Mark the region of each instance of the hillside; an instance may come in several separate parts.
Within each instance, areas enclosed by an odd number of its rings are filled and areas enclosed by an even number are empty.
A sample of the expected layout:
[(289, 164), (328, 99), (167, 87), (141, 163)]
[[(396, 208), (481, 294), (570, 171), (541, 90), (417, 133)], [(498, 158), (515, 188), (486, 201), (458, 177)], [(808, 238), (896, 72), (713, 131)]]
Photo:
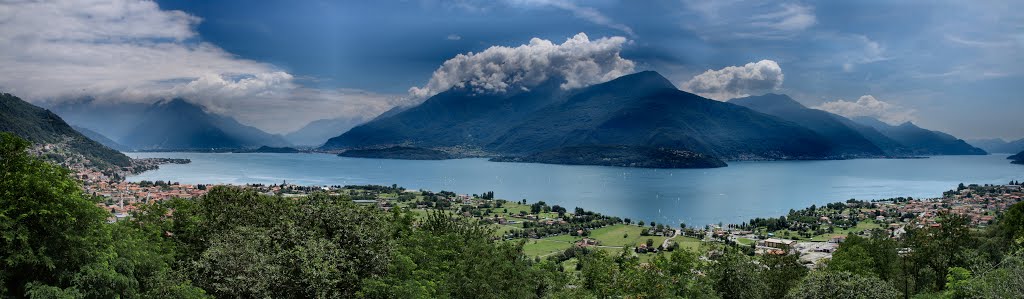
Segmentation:
[(60, 148), (64, 148), (87, 159), (96, 167), (106, 169), (125, 167), (131, 166), (132, 161), (129, 157), (98, 142), (88, 138), (73, 128), (57, 115), (49, 111), (26, 102), (13, 95), (4, 93), (0, 95), (0, 131), (9, 132), (37, 144), (50, 144)]
[(175, 99), (170, 101), (156, 103), (144, 112), (139, 123), (120, 140), (122, 144), (139, 150), (172, 150), (253, 148), (265, 145), (270, 146), (288, 146), (281, 136), (268, 134), (256, 128), (240, 124), (232, 118), (206, 112), (199, 106), (180, 99)]
[(988, 154), (983, 150), (972, 146), (964, 141), (946, 133), (924, 129), (917, 126), (910, 122), (906, 122), (897, 126), (890, 125), (873, 118), (867, 117), (859, 117), (852, 120), (856, 122), (871, 127), (880, 132), (880, 133), (906, 147), (910, 154), (919, 155), (983, 155)]
[(796, 123), (813, 131), (826, 138), (832, 147), (832, 154), (841, 156), (864, 157), (881, 156), (887, 153), (881, 148), (848, 123), (843, 121), (843, 117), (824, 111), (808, 108), (786, 95), (778, 94), (766, 94), (759, 96), (755, 96), (733, 99), (729, 102)]
[(724, 159), (815, 159), (831, 157), (831, 146), (819, 135), (798, 125), (739, 106), (707, 99), (678, 90), (665, 78), (654, 72), (641, 72), (573, 91), (561, 91), (556, 80), (529, 90), (505, 95), (477, 94), (465, 89), (453, 89), (427, 99), (424, 103), (391, 116), (370, 121), (328, 141), (323, 149), (354, 148), (402, 144), (428, 148), (462, 146), (481, 148), (492, 153), (522, 156), (562, 147), (605, 145), (645, 146), (697, 152)]

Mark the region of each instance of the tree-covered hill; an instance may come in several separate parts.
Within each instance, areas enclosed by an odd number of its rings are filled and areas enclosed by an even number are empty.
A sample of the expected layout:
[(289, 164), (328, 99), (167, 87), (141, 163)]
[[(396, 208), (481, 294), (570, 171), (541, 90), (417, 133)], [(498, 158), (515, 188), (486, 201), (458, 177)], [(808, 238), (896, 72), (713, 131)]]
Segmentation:
[(115, 168), (131, 166), (131, 159), (127, 156), (86, 137), (70, 126), (54, 113), (31, 104), (13, 95), (4, 93), (0, 97), (0, 131), (13, 133), (18, 136), (38, 144), (53, 144), (59, 147), (64, 147), (68, 150), (81, 155), (100, 168)]

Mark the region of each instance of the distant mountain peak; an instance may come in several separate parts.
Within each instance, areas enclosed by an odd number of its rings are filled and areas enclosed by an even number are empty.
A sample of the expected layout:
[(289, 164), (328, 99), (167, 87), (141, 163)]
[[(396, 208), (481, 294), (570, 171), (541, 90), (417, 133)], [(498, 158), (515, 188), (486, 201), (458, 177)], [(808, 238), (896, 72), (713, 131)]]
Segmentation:
[(632, 88), (639, 89), (676, 89), (676, 86), (669, 80), (656, 71), (643, 71), (622, 76), (604, 83), (596, 84), (594, 85), (627, 85)]
[(916, 125), (910, 121), (905, 121), (899, 125), (899, 127), (914, 128), (918, 128), (920, 127)]
[(266, 133), (256, 128), (241, 124), (231, 117), (205, 111), (202, 106), (181, 98), (172, 99), (156, 102), (149, 107), (134, 128), (121, 139), (122, 144), (137, 149), (169, 149), (180, 150), (222, 148), (251, 148), (263, 145), (274, 146), (285, 146), (289, 144), (280, 136)]

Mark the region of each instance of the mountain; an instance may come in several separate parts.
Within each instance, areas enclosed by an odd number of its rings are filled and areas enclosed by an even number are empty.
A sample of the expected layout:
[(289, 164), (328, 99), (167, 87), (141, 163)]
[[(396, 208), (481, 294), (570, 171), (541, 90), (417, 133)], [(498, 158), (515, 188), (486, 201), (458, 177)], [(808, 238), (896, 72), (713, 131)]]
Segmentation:
[(821, 136), (798, 125), (736, 105), (708, 99), (676, 89), (667, 79), (654, 72), (641, 72), (582, 89), (564, 101), (551, 105), (527, 118), (492, 142), (488, 147), (501, 152), (520, 154), (568, 146), (593, 145), (631, 145), (694, 151), (722, 159), (813, 159), (829, 157), (831, 148)]
[(824, 111), (808, 108), (786, 95), (769, 93), (764, 95), (732, 99), (729, 102), (796, 123), (813, 131), (826, 138), (832, 147), (832, 154), (840, 156), (866, 157), (875, 156), (882, 156), (888, 154), (883, 149), (867, 137), (857, 128), (841, 116)]
[(139, 150), (183, 150), (206, 149), (243, 148), (253, 148), (265, 145), (270, 146), (285, 146), (289, 144), (279, 135), (271, 135), (256, 128), (240, 124), (232, 118), (206, 112), (199, 106), (188, 102), (182, 99), (174, 99), (169, 101), (159, 102), (152, 105), (143, 113), (140, 122), (119, 141), (123, 144)]
[(689, 151), (723, 159), (813, 159), (831, 157), (831, 146), (823, 137), (799, 125), (740, 106), (708, 99), (676, 89), (667, 79), (654, 72), (641, 72), (573, 91), (560, 90), (558, 80), (552, 80), (534, 88), (502, 94), (477, 94), (470, 90), (457, 88), (435, 95), (422, 103), (391, 116), (370, 121), (328, 141), (323, 149), (374, 147), (389, 145), (404, 145), (428, 148), (453, 147), (479, 148), (496, 155), (524, 156), (565, 147), (620, 145)]
[(1012, 160), (1011, 163), (1016, 164), (1024, 164), (1024, 151), (1023, 151), (1016, 154), (1009, 156), (1008, 159)]
[(50, 110), (59, 115), (71, 125), (82, 128), (86, 128), (102, 135), (114, 141), (118, 141), (135, 128), (151, 105), (143, 103), (97, 101), (91, 98), (84, 98), (76, 100), (60, 102), (50, 106)]
[(324, 144), (327, 140), (349, 130), (367, 120), (360, 118), (335, 118), (333, 119), (322, 119), (313, 121), (301, 128), (283, 136), (289, 142), (296, 145), (317, 146)]
[(73, 128), (57, 115), (50, 111), (28, 103), (13, 95), (4, 93), (0, 97), (0, 131), (9, 132), (37, 144), (50, 144), (59, 147), (66, 147), (66, 149), (87, 159), (97, 167), (106, 169), (131, 166), (132, 160), (127, 156), (86, 137)]
[(112, 140), (101, 134), (87, 128), (76, 126), (72, 126), (73, 130), (74, 129), (86, 137), (103, 145), (112, 149), (120, 151), (124, 151), (128, 150), (127, 148), (113, 140)]
[(856, 117), (853, 121), (873, 128), (884, 135), (906, 147), (911, 154), (918, 155), (983, 155), (988, 154), (983, 150), (972, 146), (964, 141), (946, 133), (924, 129), (917, 126), (910, 122), (906, 122), (897, 126), (890, 125), (871, 117)]
[(968, 140), (967, 142), (973, 146), (980, 148), (990, 153), (1009, 153), (1011, 154), (1024, 151), (1024, 138), (1009, 142), (999, 138), (995, 138), (993, 139), (982, 139)]
[(429, 98), (421, 104), (389, 116), (381, 117), (364, 124), (355, 127), (341, 135), (328, 140), (322, 148), (327, 149), (352, 148), (387, 145), (408, 145), (420, 147), (442, 147), (466, 145), (480, 146), (484, 145), (529, 115), (560, 97), (559, 81), (550, 80), (528, 91), (511, 91), (505, 94), (478, 94), (467, 88), (454, 88)]

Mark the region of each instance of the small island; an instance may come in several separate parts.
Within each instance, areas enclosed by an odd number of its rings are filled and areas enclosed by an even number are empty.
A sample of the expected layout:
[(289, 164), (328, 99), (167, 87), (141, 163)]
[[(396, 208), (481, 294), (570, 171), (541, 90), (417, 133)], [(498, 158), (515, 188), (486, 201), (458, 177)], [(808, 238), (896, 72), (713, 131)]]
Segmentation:
[(303, 151), (290, 147), (281, 147), (261, 146), (260, 148), (242, 151), (237, 152), (244, 153), (299, 153), (303, 152)]
[(454, 155), (439, 150), (415, 147), (401, 146), (393, 146), (393, 147), (374, 149), (353, 149), (345, 151), (337, 155), (343, 157), (366, 158), (390, 159), (413, 160), (443, 160), (456, 158)]
[(519, 162), (574, 165), (589, 165), (648, 168), (714, 168), (728, 166), (722, 160), (703, 154), (685, 150), (640, 146), (616, 145), (590, 145), (588, 146), (577, 146), (563, 147), (519, 157), (500, 157), (491, 159), (490, 161), (501, 162)]

